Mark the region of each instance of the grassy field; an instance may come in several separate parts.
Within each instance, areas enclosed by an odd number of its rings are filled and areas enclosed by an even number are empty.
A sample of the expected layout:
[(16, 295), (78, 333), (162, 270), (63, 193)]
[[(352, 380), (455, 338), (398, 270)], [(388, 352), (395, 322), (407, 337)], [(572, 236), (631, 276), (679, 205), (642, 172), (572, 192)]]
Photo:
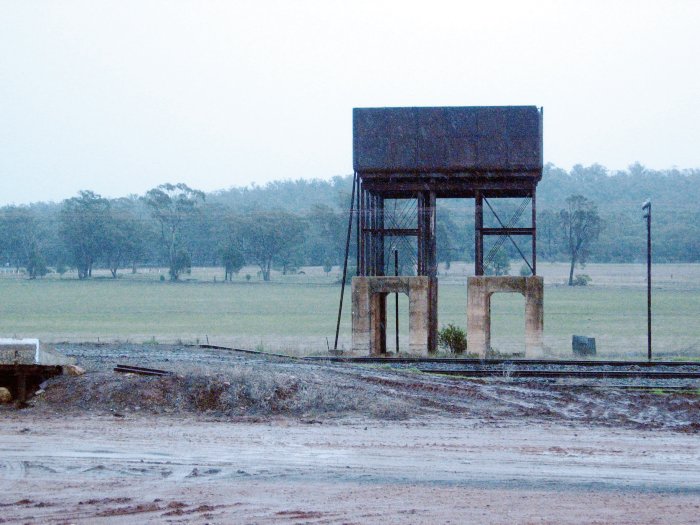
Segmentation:
[[(319, 269), (305, 269), (305, 275), (275, 276), (273, 283), (260, 282), (252, 269), (244, 269), (233, 283), (222, 283), (219, 269), (195, 269), (187, 282), (176, 283), (160, 282), (158, 270), (125, 275), (116, 281), (100, 274), (88, 281), (79, 281), (72, 276), (53, 277), (32, 281), (10, 275), (0, 276), (0, 337), (38, 337), (46, 341), (109, 341), (118, 340), (136, 342), (207, 342), (298, 353), (320, 353), (326, 350), (326, 336), (332, 346), (340, 290), (335, 272), (327, 276)], [(646, 294), (640, 265), (590, 265), (586, 271), (594, 277), (593, 286), (582, 288), (563, 287), (559, 276), (564, 265), (543, 265), (540, 272), (545, 278), (545, 342), (553, 354), (570, 355), (571, 335), (596, 337), (599, 354), (612, 357), (641, 357), (646, 355)], [(656, 355), (700, 357), (700, 270), (699, 265), (657, 265), (659, 277), (654, 293), (654, 346)], [(492, 346), (503, 352), (521, 351), (524, 337), (524, 299), (520, 296), (500, 293), (493, 298)], [(442, 276), (439, 293), (439, 322), (466, 327), (466, 279), (457, 269)], [(349, 293), (346, 293), (340, 344), (347, 349), (350, 342)], [(401, 341), (407, 341), (407, 297), (400, 296)], [(389, 348), (393, 350), (393, 318), (390, 314)], [(393, 296), (388, 311), (393, 312)], [(606, 281), (607, 275), (620, 276)]]

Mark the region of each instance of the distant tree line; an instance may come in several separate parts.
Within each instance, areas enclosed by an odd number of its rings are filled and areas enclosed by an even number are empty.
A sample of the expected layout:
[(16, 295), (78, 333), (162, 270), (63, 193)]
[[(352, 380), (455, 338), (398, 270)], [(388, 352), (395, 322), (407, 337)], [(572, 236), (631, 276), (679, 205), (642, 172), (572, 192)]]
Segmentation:
[[(207, 194), (182, 184), (163, 184), (141, 196), (108, 199), (88, 190), (62, 202), (0, 207), (0, 265), (25, 272), (30, 279), (44, 275), (50, 270), (62, 273), (75, 268), (80, 279), (89, 279), (95, 268), (109, 269), (114, 278), (123, 270), (135, 272), (142, 266), (166, 266), (171, 280), (177, 280), (192, 266), (220, 266), (228, 280), (247, 264), (257, 265), (263, 280), (269, 280), (273, 268), (287, 273), (303, 265), (323, 266), (326, 271), (342, 263), (352, 178), (348, 176), (325, 181), (315, 180), (280, 181), (261, 186), (235, 188)], [(636, 163), (623, 171), (611, 173), (599, 165), (573, 167), (570, 172), (547, 164), (537, 194), (538, 258), (545, 261), (567, 261), (573, 267), (584, 262), (642, 262), (645, 256), (645, 232), (640, 203), (649, 198), (654, 202), (653, 251), (656, 262), (700, 262), (700, 170), (649, 170)], [(473, 201), (439, 200), (437, 228), (439, 261), (473, 261), (474, 239)], [(502, 270), (504, 259), (519, 257), (515, 245), (505, 241), (491, 263)], [(508, 219), (523, 207), (517, 202), (503, 202), (496, 212)], [(351, 257), (355, 251), (355, 235), (351, 239)], [(520, 221), (530, 220), (526, 212)]]
[(320, 202), (296, 213), (281, 209), (234, 208), (184, 184), (163, 184), (138, 197), (107, 199), (91, 191), (83, 191), (59, 204), (40, 203), (27, 206), (6, 206), (0, 209), (0, 262), (3, 267), (26, 271), (30, 279), (45, 275), (50, 267), (62, 274), (71, 268), (77, 270), (78, 279), (90, 279), (94, 268), (109, 269), (114, 279), (123, 268), (135, 272), (139, 266), (167, 266), (170, 280), (176, 281), (193, 266), (221, 266), (228, 280), (246, 264), (258, 265), (263, 280), (269, 280), (273, 267), (286, 273), (303, 264), (327, 265), (328, 269), (343, 258), (345, 213)]

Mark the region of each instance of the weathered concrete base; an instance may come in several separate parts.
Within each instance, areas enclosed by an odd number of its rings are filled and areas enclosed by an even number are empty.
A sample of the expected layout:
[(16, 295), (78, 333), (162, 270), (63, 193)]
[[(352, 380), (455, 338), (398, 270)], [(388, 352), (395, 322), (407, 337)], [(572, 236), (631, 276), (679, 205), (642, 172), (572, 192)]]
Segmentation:
[(490, 348), (491, 330), (491, 313), (490, 308), (491, 296), (495, 293), (520, 293), (525, 296), (525, 350), (527, 358), (542, 355), (543, 343), (543, 278), (538, 276), (522, 277), (502, 276), (494, 277), (478, 276), (468, 278), (468, 297), (467, 320), (468, 351), (485, 357)]
[(409, 277), (352, 277), (352, 350), (356, 352), (366, 352), (371, 355), (380, 355), (386, 353), (386, 296), (391, 293), (405, 293), (409, 298), (409, 353), (424, 354), (435, 351), (437, 339), (437, 279), (425, 276)]
[(10, 399), (14, 399), (17, 406), (22, 406), (43, 381), (63, 373), (66, 368), (73, 367), (74, 359), (64, 356), (54, 349), (41, 344), (38, 339), (10, 339), (0, 338), (0, 386), (9, 392)]

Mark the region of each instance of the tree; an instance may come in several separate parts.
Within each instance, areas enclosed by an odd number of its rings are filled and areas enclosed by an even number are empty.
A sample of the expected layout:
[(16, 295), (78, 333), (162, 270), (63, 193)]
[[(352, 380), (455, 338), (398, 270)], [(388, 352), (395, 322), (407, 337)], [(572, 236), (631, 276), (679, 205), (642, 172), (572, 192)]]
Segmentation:
[(148, 191), (144, 200), (151, 210), (152, 216), (158, 221), (161, 232), (161, 244), (167, 256), (169, 268), (169, 276), (172, 281), (177, 281), (182, 270), (186, 268), (182, 266), (184, 250), (183, 246), (182, 231), (187, 222), (192, 219), (205, 199), (205, 194), (198, 190), (191, 189), (186, 184), (180, 183), (175, 185), (171, 184), (163, 184)]
[(259, 266), (265, 282), (270, 280), (270, 273), (273, 261), (288, 260), (289, 255), (304, 241), (305, 223), (301, 218), (291, 213), (278, 211), (250, 212), (241, 222), (241, 237), (249, 260)]
[(36, 277), (43, 277), (48, 273), (48, 269), (44, 258), (39, 251), (35, 248), (33, 248), (28, 258), (26, 266), (28, 274), (30, 279), (36, 279)]
[(80, 191), (79, 196), (68, 199), (63, 202), (60, 214), (61, 227), (60, 232), (71, 256), (73, 264), (77, 268), (79, 280), (86, 279), (92, 275), (93, 265), (106, 249), (107, 231), (107, 225), (109, 221), (110, 205), (109, 201), (90, 191)]
[(451, 262), (455, 257), (456, 248), (454, 242), (455, 238), (454, 233), (459, 230), (449, 214), (448, 215), (447, 210), (441, 210), (437, 216), (436, 227), (436, 238), (437, 260), (445, 263), (445, 268), (449, 270)]
[(306, 216), (309, 227), (306, 239), (306, 262), (314, 265), (324, 264), (327, 260), (336, 265), (342, 261), (344, 255), (347, 217), (325, 204), (315, 204)]
[(220, 258), (225, 270), (225, 280), (231, 281), (235, 273), (236, 275), (245, 264), (244, 250), (242, 244), (239, 231), (241, 218), (229, 211), (216, 220), (220, 225), (220, 230), (217, 236), (222, 239), (219, 246), (218, 251)]
[(226, 243), (221, 249), (221, 258), (225, 271), (225, 280), (232, 281), (233, 275), (238, 273), (245, 264), (245, 260), (238, 246), (234, 243)]
[(191, 269), (191, 259), (190, 255), (187, 251), (183, 250), (178, 250), (175, 254), (174, 258), (172, 262), (170, 276), (175, 275), (178, 277), (170, 280), (176, 280), (184, 272), (189, 273)]
[(229, 229), (235, 225), (235, 216), (230, 208), (214, 202), (207, 202), (205, 206), (199, 207), (198, 211), (184, 226), (181, 233), (184, 247), (191, 255), (193, 264), (200, 266), (216, 266), (222, 263), (221, 252), (223, 246), (230, 236)]
[(333, 266), (331, 261), (327, 259), (326, 259), (323, 264), (323, 269), (326, 274), (329, 274), (331, 271)]
[(554, 210), (544, 210), (538, 211), (537, 224), (537, 257), (547, 261), (555, 261), (561, 255), (560, 228), (560, 219), (559, 214)]
[(495, 254), (493, 258), (485, 264), (484, 273), (487, 275), (491, 275), (500, 276), (509, 275), (510, 269), (510, 259), (507, 250), (502, 246)]
[(585, 265), (592, 244), (597, 240), (602, 228), (602, 221), (599, 216), (596, 205), (581, 195), (575, 194), (566, 199), (567, 208), (561, 210), (559, 216), (564, 244), (570, 259), (570, 268), (568, 285), (573, 286), (574, 282), (573, 273), (576, 264)]
[(105, 221), (105, 240), (103, 250), (103, 258), (113, 277), (117, 278), (118, 269), (132, 263), (143, 254), (143, 247), (141, 229), (125, 203), (114, 200)]
[(0, 210), (0, 254), (19, 271), (20, 266), (26, 267), (30, 279), (46, 274), (46, 264), (41, 252), (36, 216), (32, 210), (26, 207), (8, 206)]

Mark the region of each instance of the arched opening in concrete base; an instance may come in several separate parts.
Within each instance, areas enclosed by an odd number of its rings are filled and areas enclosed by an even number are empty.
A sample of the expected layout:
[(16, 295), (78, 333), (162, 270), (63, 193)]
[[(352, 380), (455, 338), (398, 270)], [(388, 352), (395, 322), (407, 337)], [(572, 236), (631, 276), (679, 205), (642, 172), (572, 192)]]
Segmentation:
[(543, 345), (543, 280), (540, 276), (520, 277), (503, 276), (497, 277), (489, 277), (479, 276), (468, 278), (468, 305), (467, 309), (468, 339), (468, 348), (470, 353), (475, 353), (483, 357), (487, 356), (491, 344), (490, 340), (491, 332), (491, 298), (493, 294), (504, 293), (513, 293), (522, 294), (525, 298), (525, 356), (530, 357), (541, 356)]
[[(409, 349), (409, 296), (405, 293), (390, 293), (386, 295), (386, 343), (385, 347), (387, 352), (392, 352), (396, 353), (401, 352), (406, 353)], [(398, 340), (399, 344), (397, 348), (396, 328), (397, 324), (396, 302), (398, 296)]]
[(408, 277), (400, 276), (391, 277), (378, 276), (374, 277), (352, 277), (352, 345), (353, 351), (360, 352), (366, 351), (373, 355), (380, 355), (386, 353), (387, 345), (387, 295), (395, 293), (408, 295), (408, 352), (415, 354), (423, 354), (434, 351), (436, 347), (437, 323), (437, 312), (433, 309), (437, 302), (437, 279), (425, 276)]
[(489, 340), (490, 340), (489, 353), (495, 356), (506, 356), (521, 357), (525, 355), (525, 298), (523, 294), (517, 293), (493, 293), (490, 297), (490, 314), (491, 318)]

